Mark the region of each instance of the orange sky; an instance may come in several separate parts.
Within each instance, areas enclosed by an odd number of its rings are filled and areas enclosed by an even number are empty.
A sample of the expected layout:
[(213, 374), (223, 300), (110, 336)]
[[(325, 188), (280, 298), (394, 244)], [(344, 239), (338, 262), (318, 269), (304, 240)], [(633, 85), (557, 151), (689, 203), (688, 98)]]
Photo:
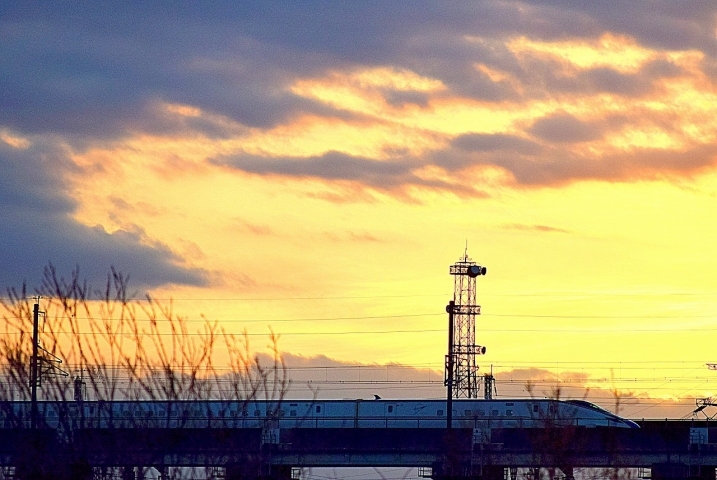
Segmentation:
[[(257, 34), (239, 34), (215, 46), (200, 32), (195, 40), (213, 46), (191, 52), (155, 69), (180, 83), (125, 85), (134, 101), (97, 112), (104, 100), (87, 92), (88, 120), (73, 131), (29, 125), (17, 115), (0, 116), (0, 142), (4, 162), (36, 161), (70, 206), (57, 216), (73, 229), (93, 229), (101, 238), (126, 239), (145, 250), (162, 252), (163, 265), (201, 276), (201, 281), (149, 280), (143, 284), (154, 297), (175, 300), (177, 309), (196, 317), (202, 313), (234, 332), (246, 329), (260, 348), (269, 326), (281, 335), (281, 347), (290, 354), (307, 357), (322, 355), (346, 364), (404, 364), (441, 371), (446, 347), (446, 304), (453, 292), (448, 267), (462, 255), (467, 242), (469, 255), (489, 269), (479, 283), (478, 342), (489, 348), (480, 365), (503, 373), (531, 367), (586, 374), (585, 384), (619, 389), (665, 399), (689, 399), (716, 394), (717, 374), (704, 366), (717, 358), (712, 346), (715, 334), (717, 173), (716, 9), (682, 19), (667, 7), (651, 13), (655, 18), (694, 26), (683, 42), (574, 6), (562, 18), (558, 8), (506, 1), (497, 7), (477, 3), (474, 12), (454, 12), (450, 25), (413, 34), (400, 31), (370, 53), (339, 44), (323, 47), (296, 39), (266, 40), (273, 13), (261, 12)], [(118, 70), (152, 69), (143, 59), (127, 60), (117, 51)], [(83, 256), (57, 259), (41, 248), (35, 260), (83, 265)], [(95, 132), (89, 121), (104, 114), (116, 117), (106, 132)], [(502, 19), (494, 30), (478, 20), (483, 10)], [(283, 112), (260, 122), (247, 114), (273, 112)], [(21, 32), (26, 19), (12, 16), (13, 32)], [(255, 107), (237, 102), (260, 91)], [(148, 40), (137, 31), (123, 40), (141, 43)], [(200, 27), (210, 31), (211, 19), (202, 18)], [(522, 19), (511, 24), (510, 11)], [(124, 268), (109, 254), (107, 262)], [(22, 34), (5, 33), (19, 42)], [(426, 11), (426, 21), (439, 21)]]

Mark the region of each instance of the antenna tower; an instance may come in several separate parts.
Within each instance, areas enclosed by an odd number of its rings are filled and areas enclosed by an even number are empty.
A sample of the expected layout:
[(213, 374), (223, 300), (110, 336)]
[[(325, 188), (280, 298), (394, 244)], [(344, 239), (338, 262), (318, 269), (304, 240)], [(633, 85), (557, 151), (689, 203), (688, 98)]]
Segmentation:
[(448, 388), (448, 398), (478, 398), (480, 386), (476, 356), (484, 354), (487, 349), (483, 346), (476, 344), (476, 315), (480, 315), (480, 307), (476, 300), (477, 293), (476, 284), (477, 277), (487, 273), (487, 269), (468, 258), (467, 249), (463, 257), (450, 267), (450, 274), (454, 276), (454, 292), (453, 299), (446, 308), (449, 315), (449, 337), (448, 354), (446, 358), (446, 371), (445, 384)]

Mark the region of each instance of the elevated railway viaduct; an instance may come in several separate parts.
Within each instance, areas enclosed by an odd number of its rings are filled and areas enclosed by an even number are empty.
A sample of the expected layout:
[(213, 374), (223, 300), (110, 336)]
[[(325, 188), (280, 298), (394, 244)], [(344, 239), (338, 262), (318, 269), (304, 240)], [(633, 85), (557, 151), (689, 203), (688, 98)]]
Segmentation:
[(250, 480), (265, 478), (289, 480), (294, 469), (310, 467), (419, 467), (423, 475), (439, 480), (467, 478), (503, 480), (515, 475), (517, 468), (552, 469), (570, 479), (578, 468), (614, 469), (633, 468), (649, 473), (653, 480), (678, 480), (689, 479), (714, 480), (717, 463), (717, 427), (706, 421), (661, 420), (657, 421), (639, 421), (640, 429), (565, 427), (556, 428), (494, 429), (488, 432), (470, 428), (438, 429), (390, 428), (264, 428), (195, 428), (173, 429), (150, 428), (80, 429), (66, 433), (59, 429), (0, 429), (0, 458), (5, 467), (16, 467), (17, 478), (23, 477), (24, 461), (31, 454), (53, 465), (59, 455), (77, 469), (72, 478), (90, 478), (105, 469), (123, 467), (127, 478), (133, 478), (134, 472), (150, 466), (162, 471), (170, 467), (220, 467), (226, 478)]

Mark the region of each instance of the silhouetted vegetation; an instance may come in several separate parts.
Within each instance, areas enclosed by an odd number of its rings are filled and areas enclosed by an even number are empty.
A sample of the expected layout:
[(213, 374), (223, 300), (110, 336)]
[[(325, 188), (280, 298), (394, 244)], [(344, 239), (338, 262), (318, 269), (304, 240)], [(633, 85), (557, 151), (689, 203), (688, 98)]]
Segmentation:
[[(130, 294), (128, 278), (114, 269), (109, 272), (104, 289), (92, 290), (76, 268), (66, 279), (51, 265), (45, 268), (41, 285), (31, 294), (26, 286), (8, 289), (8, 297), (0, 302), (5, 331), (0, 340), (0, 415), (5, 438), (16, 438), (25, 448), (15, 456), (14, 478), (108, 478), (118, 474), (127, 476), (129, 472), (122, 472), (123, 458), (108, 458), (105, 463), (116, 467), (93, 470), (88, 460), (86, 435), (96, 424), (100, 411), (89, 415), (82, 403), (92, 399), (109, 419), (112, 428), (175, 426), (191, 426), (191, 415), (187, 415), (186, 401), (221, 400), (225, 408), (219, 413), (224, 423), (253, 400), (272, 400), (278, 408), (289, 386), (289, 380), (273, 332), (269, 336), (272, 352), (269, 363), (263, 364), (251, 351), (247, 335), (228, 334), (218, 323), (203, 319), (198, 329), (191, 330), (187, 319), (174, 311), (172, 302), (162, 303), (148, 296), (137, 298)], [(41, 377), (38, 397), (41, 402), (54, 402), (57, 417), (52, 427), (42, 420), (32, 431), (26, 409), (17, 409), (17, 401), (30, 401), (33, 310), (37, 295), (44, 315), (41, 321)], [(133, 413), (131, 408), (119, 412), (112, 406), (117, 402), (138, 402), (147, 400), (166, 402), (165, 416), (151, 418)], [(172, 440), (170, 435), (150, 444), (143, 461), (124, 468), (159, 465)], [(174, 468), (169, 475), (178, 476), (183, 472)]]

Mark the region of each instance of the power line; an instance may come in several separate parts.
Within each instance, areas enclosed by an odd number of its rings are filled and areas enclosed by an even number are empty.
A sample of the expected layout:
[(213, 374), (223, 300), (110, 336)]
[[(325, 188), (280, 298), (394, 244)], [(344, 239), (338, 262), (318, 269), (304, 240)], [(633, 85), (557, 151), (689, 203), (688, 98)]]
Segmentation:
[[(254, 323), (277, 322), (329, 321), (350, 320), (376, 319), (421, 317), (432, 316), (442, 316), (446, 314), (438, 313), (422, 313), (420, 314), (408, 314), (390, 315), (368, 316), (334, 317), (302, 318), (283, 318), (261, 319), (238, 319), (230, 318), (210, 320), (206, 319), (188, 319), (182, 320), (182, 323)], [(146, 318), (125, 318), (127, 319), (113, 318), (103, 319), (92, 317), (72, 317), (77, 320), (102, 320), (134, 322), (151, 322), (156, 320)], [(157, 322), (169, 322), (165, 319), (158, 319)]]
[[(445, 312), (438, 313), (428, 313), (381, 315), (353, 316), (323, 317), (277, 318), (258, 319), (254, 318), (246, 319), (229, 318), (213, 319), (183, 319), (181, 323), (268, 323), (333, 321), (354, 320), (376, 320), (392, 318), (439, 317), (446, 316)], [(535, 314), (500, 314), (487, 312), (489, 313), (482, 313), (480, 317), (531, 318), (549, 318), (573, 320), (582, 319), (620, 320), (625, 319), (674, 319), (697, 318), (717, 318), (717, 314), (680, 315), (589, 315)], [(169, 321), (163, 318), (156, 319), (131, 317), (125, 318), (73, 317), (74, 320), (114, 321), (137, 322), (158, 322), (163, 323)], [(490, 329), (481, 328), (481, 331), (494, 331)], [(60, 317), (65, 321), (70, 318)], [(14, 317), (21, 320), (19, 317)]]
[[(339, 300), (362, 299), (399, 298), (434, 297), (448, 297), (451, 293), (415, 294), (393, 295), (360, 295), (352, 296), (348, 295), (342, 296), (334, 296), (272, 297), (225, 297), (191, 298), (171, 297), (165, 298), (150, 296), (151, 301), (174, 302), (197, 301), (227, 302), (242, 301), (256, 301), (267, 302), (282, 301), (305, 300)], [(144, 303), (148, 303), (147, 298), (143, 297), (129, 298), (129, 300)], [(10, 297), (1, 294), (0, 300), (7, 301), (11, 301)], [(102, 301), (101, 297), (96, 299), (88, 299), (88, 302), (97, 301)], [(46, 299), (57, 299), (56, 297), (46, 296), (42, 297)]]
[[(156, 301), (176, 302), (197, 301), (228, 302), (239, 301), (258, 301), (267, 302), (301, 300), (337, 300), (391, 298), (442, 297), (449, 298), (453, 292), (448, 292), (441, 293), (374, 295), (301, 296), (267, 297), (155, 297), (150, 295), (151, 300)], [(572, 291), (570, 292), (549, 292), (499, 293), (491, 292), (486, 295), (493, 297), (510, 297), (514, 298), (529, 297), (578, 298), (613, 297), (717, 297), (717, 292), (692, 292), (678, 291), (650, 292)], [(137, 297), (132, 300), (147, 302), (145, 297)], [(7, 295), (1, 295), (0, 300), (11, 300)]]
[[(426, 329), (424, 330), (388, 330), (352, 331), (330, 332), (284, 332), (276, 334), (279, 336), (320, 336), (343, 335), (364, 335), (404, 333), (429, 333), (442, 332), (445, 330), (439, 330)], [(208, 336), (208, 333), (200, 332), (154, 332), (138, 331), (137, 334), (141, 336), (151, 335), (168, 336), (180, 335), (183, 336)], [(74, 336), (106, 336), (107, 332), (83, 332), (61, 331), (54, 331), (55, 334), (66, 334)], [(115, 332), (112, 336), (119, 336), (127, 338), (133, 338), (135, 332), (130, 331), (128, 332)], [(251, 333), (235, 332), (234, 335), (245, 336), (266, 336), (266, 333)], [(3, 335), (11, 335), (20, 336), (21, 332), (10, 332)], [(222, 332), (215, 332), (213, 336), (222, 337)], [(232, 334), (231, 331), (226, 333)]]
[[(676, 334), (692, 332), (717, 332), (717, 328), (653, 328), (635, 329), (615, 328), (611, 329), (599, 328), (584, 328), (580, 329), (570, 328), (559, 329), (553, 328), (509, 329), (487, 329), (483, 328), (480, 332), (519, 333), (548, 333), (552, 334), (567, 333), (590, 333), (613, 334), (638, 333), (665, 333)], [(277, 336), (329, 336), (352, 335), (372, 335), (418, 333), (445, 333), (445, 329), (412, 329), (410, 330), (366, 330), (327, 332), (277, 332)], [(144, 330), (136, 332), (141, 335), (149, 335), (170, 336), (174, 335), (191, 336), (208, 336), (206, 332), (188, 332), (184, 333), (168, 332), (148, 332)], [(107, 332), (88, 332), (54, 331), (51, 333), (89, 336), (105, 336)], [(266, 336), (266, 333), (225, 332), (225, 333), (243, 336)], [(133, 331), (114, 332), (113, 335), (128, 337), (135, 336)], [(18, 332), (10, 332), (3, 335), (22, 335)], [(221, 336), (223, 332), (215, 332), (215, 336)]]
[(717, 317), (717, 314), (701, 315), (686, 315), (682, 314), (678, 315), (561, 315), (517, 314), (504, 314), (482, 313), (481, 317), (485, 316), (521, 318), (549, 318), (572, 319), (666, 319), (689, 318), (713, 318)]

